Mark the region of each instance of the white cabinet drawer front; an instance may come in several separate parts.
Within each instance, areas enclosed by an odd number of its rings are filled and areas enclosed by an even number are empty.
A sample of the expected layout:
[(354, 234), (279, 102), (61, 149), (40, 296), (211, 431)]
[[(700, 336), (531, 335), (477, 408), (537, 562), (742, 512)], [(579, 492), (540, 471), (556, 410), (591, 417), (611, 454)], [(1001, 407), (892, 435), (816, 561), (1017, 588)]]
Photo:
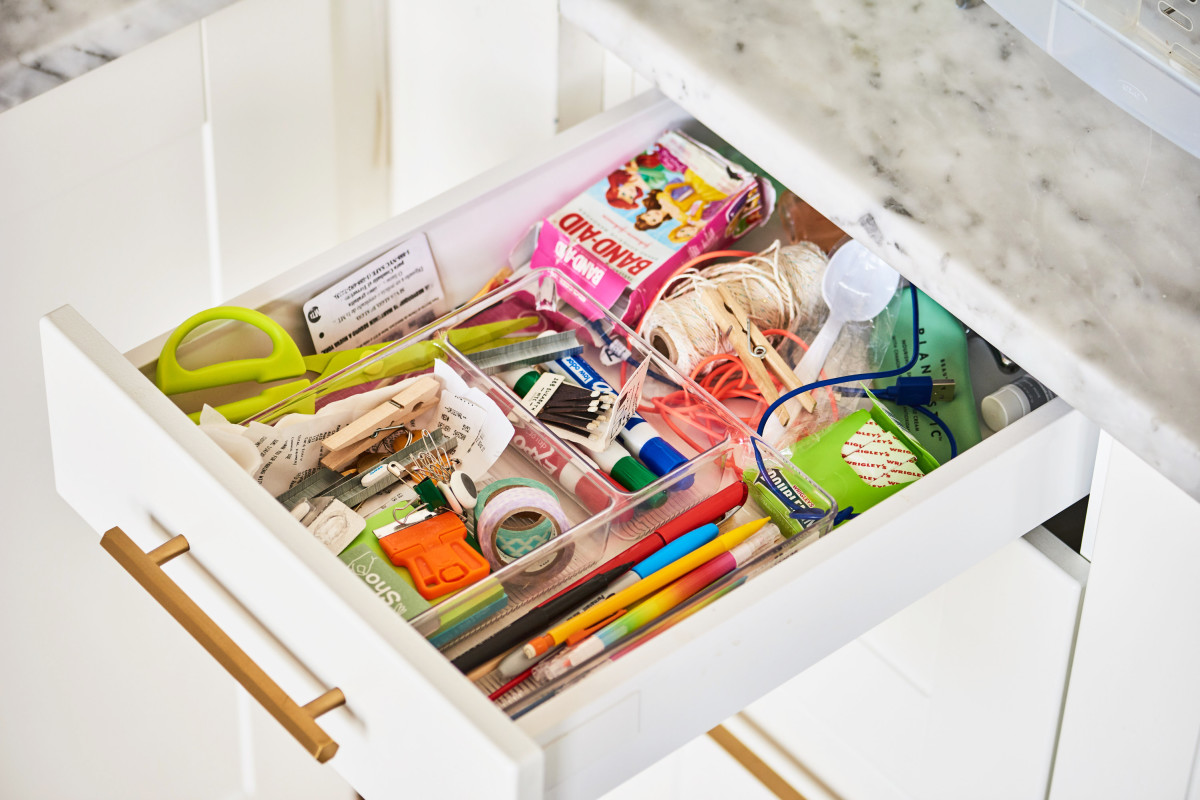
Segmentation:
[[(1095, 428), (1060, 401), (1050, 403), (868, 512), (512, 721), (492, 704), (415, 631), (383, 604), (212, 443), (139, 370), (154, 360), (161, 338), (122, 356), (72, 310), (65, 307), (42, 322), (58, 491), (99, 531), (118, 524), (147, 551), (175, 533), (187, 536), (192, 551), (165, 568), (242, 645), (301, 705), (332, 686), (344, 691), (347, 703), (318, 720), (341, 746), (331, 763), (365, 796), (594, 797), (678, 747), (1072, 502), (1088, 490), (1095, 444)], [(373, 256), (417, 231), (427, 233), (451, 304), (463, 301), (501, 264), (527, 225), (687, 115), (667, 101), (645, 96), (566, 133), (532, 159), (497, 169), (259, 287), (236, 301), (292, 318), (301, 302)], [(84, 449), (104, 458), (79, 458)]]
[[(434, 796), (455, 755), (444, 747), (430, 745), (429, 731), (471, 752), (478, 769), (462, 777), (463, 794), (517, 796), (521, 780), (532, 781), (524, 795), (536, 794), (540, 760), (539, 750), (420, 636), (369, 593), (341, 562), (330, 555), (128, 363), (69, 309), (61, 309), (42, 322), (56, 478), (60, 491), (98, 531), (119, 524), (143, 549), (150, 550), (170, 535), (183, 534), (192, 550), (165, 568), (186, 591), (199, 587), (190, 563), (196, 563), (239, 601), (221, 607), (201, 606), (222, 626), (252, 635), (255, 629), (236, 617), (248, 614), (275, 637), (319, 683), (298, 686), (308, 694), (291, 692), (301, 705), (329, 687), (342, 688), (348, 704), (320, 718), (339, 745), (335, 766), (361, 791), (373, 794), (397, 789), (396, 763), (439, 765), (444, 768), (406, 774), (402, 785), (417, 796)], [(82, 439), (108, 455), (100, 471), (73, 455)], [(255, 645), (235, 636), (241, 646), (256, 656)], [(291, 691), (283, 675), (274, 678)]]
[[(1016, 538), (1052, 513), (1087, 493), (1098, 431), (1087, 419), (1057, 400), (993, 436), (896, 495), (779, 564), (518, 720), (519, 724), (547, 749), (547, 789), (552, 796), (584, 797), (597, 785), (607, 789), (713, 726)], [(605, 720), (606, 746), (573, 747), (572, 734), (581, 726), (589, 729), (609, 709), (636, 702), (639, 712)]]

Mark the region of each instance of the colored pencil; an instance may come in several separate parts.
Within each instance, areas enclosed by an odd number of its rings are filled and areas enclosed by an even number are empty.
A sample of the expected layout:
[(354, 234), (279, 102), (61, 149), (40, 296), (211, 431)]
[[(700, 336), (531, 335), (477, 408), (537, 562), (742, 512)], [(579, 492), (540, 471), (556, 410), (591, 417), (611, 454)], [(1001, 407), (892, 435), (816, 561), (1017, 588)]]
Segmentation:
[(615, 620), (565, 652), (551, 657), (535, 669), (535, 676), (539, 682), (549, 681), (599, 654), (628, 635), (657, 619), (749, 560), (758, 553), (784, 539), (776, 526), (760, 531), (732, 549), (718, 555), (649, 597)]
[(528, 642), (524, 647), (525, 654), (531, 658), (547, 651), (553, 646), (563, 643), (571, 634), (589, 627), (624, 608), (629, 608), (638, 601), (747, 539), (771, 520), (768, 516), (736, 528), (649, 576), (630, 587), (585, 611), (553, 627), (544, 634)]

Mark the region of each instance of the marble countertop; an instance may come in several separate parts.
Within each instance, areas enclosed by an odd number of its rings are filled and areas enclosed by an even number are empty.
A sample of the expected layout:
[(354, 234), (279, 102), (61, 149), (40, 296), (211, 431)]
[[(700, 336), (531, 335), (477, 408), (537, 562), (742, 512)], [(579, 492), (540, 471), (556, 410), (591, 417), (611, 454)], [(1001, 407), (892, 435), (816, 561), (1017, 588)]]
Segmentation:
[(561, 0), (561, 11), (711, 128), (856, 238), (867, 244), (939, 302), (1195, 498), (1200, 498), (1200, 160), (1192, 157), (1094, 92), (986, 6), (960, 11), (951, 0), (915, 0), (908, 2), (797, 0)]
[(0, 113), (229, 5), (234, 0), (54, 0), (0, 0)]

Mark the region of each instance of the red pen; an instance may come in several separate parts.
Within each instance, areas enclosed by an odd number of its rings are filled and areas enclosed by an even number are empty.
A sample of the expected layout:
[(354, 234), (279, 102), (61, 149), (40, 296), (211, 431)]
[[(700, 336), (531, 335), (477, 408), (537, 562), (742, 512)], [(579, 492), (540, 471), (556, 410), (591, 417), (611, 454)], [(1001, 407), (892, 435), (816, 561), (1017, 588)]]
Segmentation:
[(544, 605), (597, 574), (623, 566), (631, 567), (689, 531), (715, 521), (731, 510), (742, 505), (748, 496), (748, 487), (743, 481), (733, 483), (668, 521), (636, 543), (586, 574), (539, 605)]

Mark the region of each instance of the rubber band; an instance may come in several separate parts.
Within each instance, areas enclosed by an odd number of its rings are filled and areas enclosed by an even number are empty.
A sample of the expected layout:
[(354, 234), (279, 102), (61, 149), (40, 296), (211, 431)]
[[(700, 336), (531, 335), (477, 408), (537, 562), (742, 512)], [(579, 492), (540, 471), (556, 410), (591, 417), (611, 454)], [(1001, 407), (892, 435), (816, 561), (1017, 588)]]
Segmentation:
[[(725, 419), (715, 415), (703, 404), (693, 401), (685, 389), (659, 397), (649, 398), (649, 405), (639, 405), (639, 412), (656, 414), (683, 441), (698, 452), (702, 452), (724, 438), (727, 426)], [(716, 399), (726, 405), (733, 400), (753, 401), (754, 406), (749, 416), (738, 415), (738, 419), (754, 429), (769, 403), (756, 388), (745, 365), (737, 355), (732, 353), (717, 353), (703, 358), (693, 369), (689, 377)], [(676, 421), (684, 423), (707, 435), (710, 440), (707, 447), (701, 446), (693, 438), (682, 431)], [(767, 329), (763, 335), (784, 337), (794, 342), (805, 352), (808, 344), (791, 332), (779, 329)], [(831, 421), (836, 421), (840, 415), (836, 394), (831, 386), (825, 387), (831, 410)], [(771, 376), (777, 388), (782, 389), (782, 385), (776, 377)], [(820, 377), (827, 377), (823, 370)]]

